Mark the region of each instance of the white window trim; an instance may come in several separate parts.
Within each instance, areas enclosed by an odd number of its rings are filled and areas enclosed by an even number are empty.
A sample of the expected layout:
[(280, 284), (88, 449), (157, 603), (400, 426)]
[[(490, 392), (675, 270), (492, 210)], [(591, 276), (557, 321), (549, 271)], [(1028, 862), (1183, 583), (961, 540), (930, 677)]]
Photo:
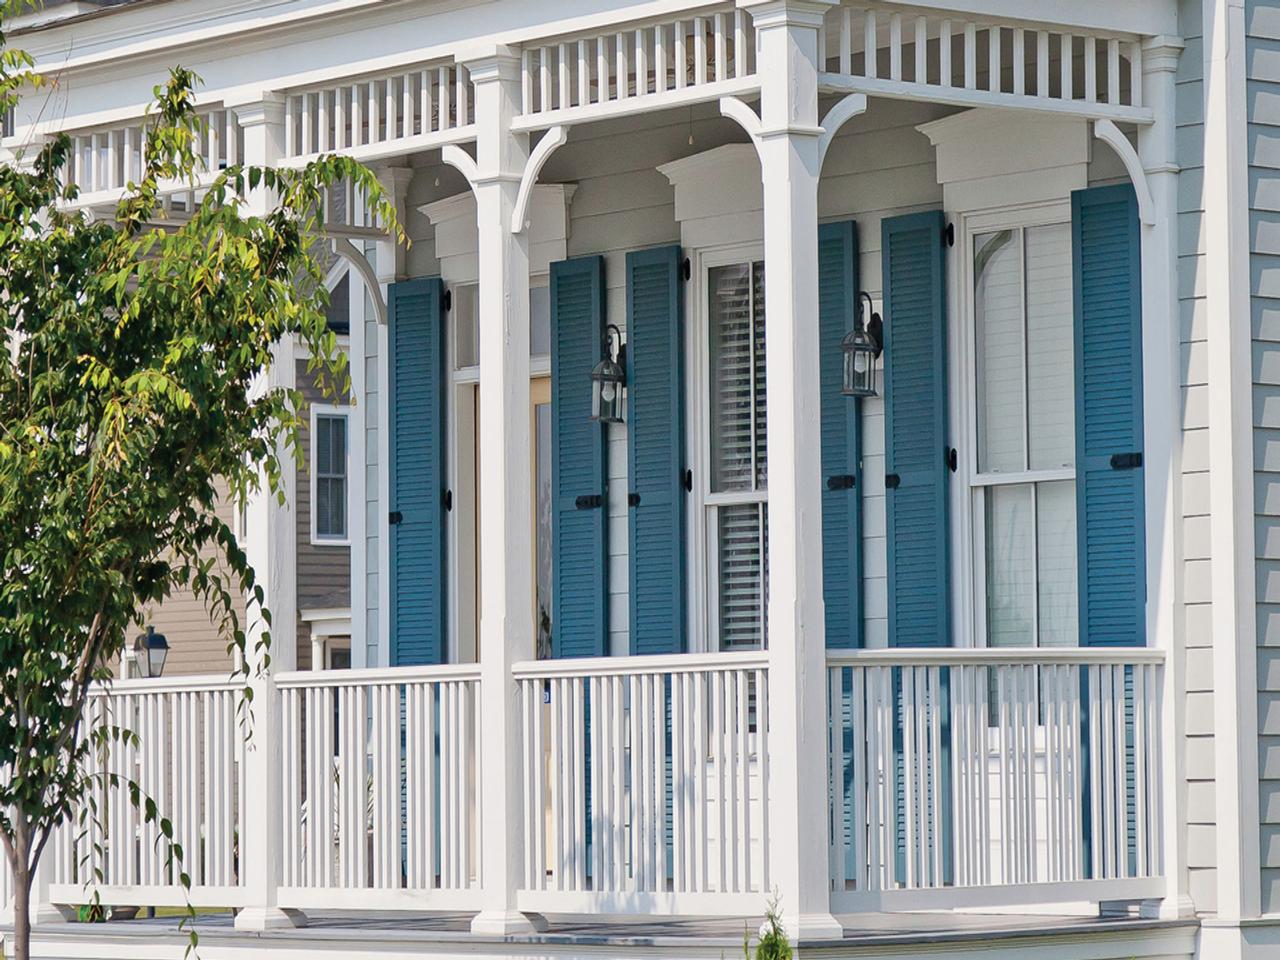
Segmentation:
[[(312, 546), (323, 547), (349, 547), (351, 530), (350, 502), (351, 482), (351, 407), (332, 404), (312, 404), (310, 411), (309, 462), (310, 503), (309, 514), (310, 541)], [(346, 536), (339, 538), (318, 535), (316, 523), (318, 512), (316, 508), (318, 472), (316, 463), (317, 437), (317, 424), (320, 417), (340, 418), (346, 421), (344, 448), (347, 513), (345, 526)]]
[[(724, 496), (711, 493), (710, 350), (709, 288), (708, 273), (713, 268), (764, 259), (763, 242), (748, 241), (687, 250), (691, 263), (690, 281), (686, 283), (686, 355), (690, 361), (686, 368), (686, 421), (688, 463), (696, 464), (687, 520), (687, 534), (688, 643), (689, 652), (719, 652), (719, 591), (716, 564), (709, 551), (715, 540), (714, 513), (710, 508), (726, 503), (740, 503), (741, 495)], [(759, 501), (767, 504), (767, 492), (761, 492)]]
[(1072, 222), (1070, 200), (1053, 200), (968, 211), (954, 215), (957, 240), (950, 259), (949, 330), (950, 433), (960, 454), (950, 493), (952, 540), (953, 644), (960, 648), (986, 647), (984, 556), (979, 554), (983, 538), (979, 529), (977, 504), (979, 493), (989, 485), (1076, 478), (1076, 470), (1039, 470), (1016, 474), (984, 475), (978, 472), (977, 384), (976, 367), (976, 321), (973, 282), (973, 243), (976, 236), (986, 232)]

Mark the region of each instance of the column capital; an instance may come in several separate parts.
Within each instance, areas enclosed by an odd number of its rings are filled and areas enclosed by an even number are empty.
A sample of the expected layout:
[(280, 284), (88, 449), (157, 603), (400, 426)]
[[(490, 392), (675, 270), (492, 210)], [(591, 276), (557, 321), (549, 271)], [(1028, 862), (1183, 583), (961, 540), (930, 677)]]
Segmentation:
[(455, 62), (467, 67), (472, 83), (479, 84), (501, 80), (519, 80), (521, 57), (519, 49), (505, 44), (489, 43), (479, 43), (463, 47), (455, 56)]
[(1142, 43), (1142, 70), (1144, 74), (1176, 71), (1180, 57), (1186, 47), (1183, 38), (1167, 35), (1159, 35), (1144, 39)]
[(827, 11), (838, 4), (838, 0), (737, 0), (737, 7), (751, 12), (754, 25), (759, 29), (764, 29), (783, 26), (820, 27)]
[(240, 126), (247, 128), (270, 124), (283, 124), (285, 113), (285, 96), (274, 93), (265, 93), (260, 100), (237, 104), (229, 105), (234, 112)]

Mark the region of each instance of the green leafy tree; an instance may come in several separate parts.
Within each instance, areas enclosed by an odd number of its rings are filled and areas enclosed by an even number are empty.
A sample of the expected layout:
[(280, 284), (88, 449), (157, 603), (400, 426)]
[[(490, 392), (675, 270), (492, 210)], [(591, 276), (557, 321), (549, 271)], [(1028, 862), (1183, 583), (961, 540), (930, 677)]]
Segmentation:
[[(61, 184), (69, 143), (57, 138), (24, 163), (0, 166), (0, 368), (0, 838), (15, 885), (16, 955), (28, 957), (31, 876), (56, 826), (74, 817), (80, 831), (95, 814), (92, 797), (97, 756), (136, 738), (120, 717), (101, 722), (85, 717), (86, 693), (119, 655), (141, 607), (186, 587), (200, 595), (247, 677), (268, 662), (269, 614), (244, 552), (216, 510), (224, 490), (239, 501), (266, 487), (280, 497), (282, 472), (297, 447), (301, 398), (296, 392), (263, 388), (276, 344), (291, 336), (310, 354), (312, 370), (334, 391), (346, 388), (346, 364), (325, 321), (326, 298), (318, 251), (325, 188), (349, 181), (363, 192), (380, 221), (402, 238), (395, 216), (371, 172), (349, 159), (328, 156), (296, 172), (230, 166), (199, 192), (199, 201), (183, 220), (164, 220), (162, 196), (166, 184), (192, 184), (203, 171), (193, 149), (201, 127), (193, 108), (193, 74), (177, 68), (156, 95), (140, 179), (128, 186), (112, 217), (93, 219), (74, 209), (75, 189)], [(27, 58), (0, 46), (0, 110), (35, 83)], [(186, 886), (172, 827), (135, 783), (125, 789), (170, 845), (170, 862)], [(232, 598), (242, 593), (263, 630), (241, 622)], [(251, 697), (246, 683), (246, 721), (251, 721)]]

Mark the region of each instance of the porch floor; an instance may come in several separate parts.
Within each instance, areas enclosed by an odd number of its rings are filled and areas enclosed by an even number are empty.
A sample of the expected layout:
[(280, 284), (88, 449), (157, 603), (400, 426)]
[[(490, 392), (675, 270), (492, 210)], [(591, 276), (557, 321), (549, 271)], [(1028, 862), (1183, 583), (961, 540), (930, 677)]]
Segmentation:
[[(548, 916), (549, 930), (538, 935), (501, 938), (470, 933), (471, 914), (463, 913), (321, 912), (309, 914), (307, 927), (258, 933), (236, 931), (230, 913), (200, 915), (195, 924), (201, 938), (200, 954), (263, 953), (341, 950), (345, 956), (381, 954), (435, 956), (490, 955), (486, 947), (505, 947), (492, 952), (507, 956), (578, 956), (581, 949), (593, 956), (608, 956), (612, 947), (633, 956), (740, 956), (744, 926), (742, 919), (702, 918), (621, 918), (569, 915)], [(838, 917), (845, 929), (843, 941), (804, 942), (803, 946), (827, 956), (877, 956), (917, 946), (946, 957), (966, 947), (1021, 955), (1036, 942), (1084, 940), (1123, 941), (1131, 945), (1194, 939), (1198, 921), (1121, 917), (923, 912), (907, 914), (864, 914)], [(73, 956), (83, 958), (152, 955), (150, 948), (163, 942), (186, 943), (177, 916), (83, 924), (42, 926), (35, 936), (45, 947), (33, 951), (34, 957)], [(111, 941), (113, 948), (101, 953), (89, 945)], [(1148, 955), (1145, 949), (1125, 952), (1124, 957)], [(534, 948), (527, 955), (518, 945)]]

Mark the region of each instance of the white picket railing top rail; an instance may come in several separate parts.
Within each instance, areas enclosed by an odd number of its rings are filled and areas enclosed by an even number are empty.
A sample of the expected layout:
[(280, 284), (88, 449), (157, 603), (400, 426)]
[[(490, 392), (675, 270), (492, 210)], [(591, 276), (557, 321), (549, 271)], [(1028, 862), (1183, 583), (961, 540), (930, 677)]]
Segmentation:
[(119, 678), (93, 684), (89, 691), (89, 696), (116, 696), (158, 693), (209, 692), (229, 690), (242, 690), (248, 682), (244, 677), (224, 674), (202, 674), (152, 678)]
[(704, 672), (720, 670), (768, 669), (768, 654), (764, 651), (735, 651), (719, 653), (654, 656), (597, 657), (530, 661), (515, 663), (511, 669), (516, 680), (564, 677), (617, 676), (639, 674), (663, 674)]
[(438, 681), (467, 681), (480, 679), (480, 668), (478, 664), (437, 664), (435, 665), (353, 669), (294, 671), (278, 673), (275, 677), (277, 688), (285, 689), (342, 687), (375, 684), (403, 684)]
[(819, 88), (828, 93), (855, 92), (892, 98), (919, 99), (970, 107), (1009, 107), (1143, 124), (1154, 122), (1154, 113), (1143, 102), (1143, 38), (1139, 35), (1012, 19), (992, 19), (957, 11), (857, 3), (835, 6), (827, 14), (819, 44), (825, 56)]
[(1106, 647), (1028, 648), (904, 648), (828, 650), (827, 657), (828, 666), (914, 666), (1053, 665), (1164, 664), (1167, 658), (1164, 649), (1143, 647)]
[(755, 60), (755, 32), (750, 14), (730, 4), (720, 2), (694, 6), (667, 16), (606, 25), (592, 30), (525, 39), (522, 45), (522, 89), (521, 114), (512, 127), (525, 131), (634, 114), (718, 99), (722, 96), (747, 94), (758, 89)]

